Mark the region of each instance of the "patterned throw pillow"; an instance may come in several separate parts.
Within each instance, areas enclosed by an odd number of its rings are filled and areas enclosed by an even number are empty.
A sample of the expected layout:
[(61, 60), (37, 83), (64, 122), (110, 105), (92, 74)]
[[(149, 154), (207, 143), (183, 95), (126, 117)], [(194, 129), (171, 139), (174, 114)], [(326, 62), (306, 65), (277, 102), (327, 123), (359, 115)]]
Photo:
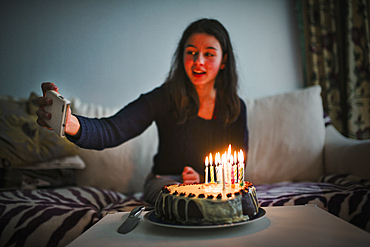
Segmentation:
[(294, 92), (270, 96), (258, 99), (249, 99), (245, 100), (247, 107), (249, 135), (249, 143), (248, 160), (246, 168), (246, 178), (254, 184), (268, 184), (286, 181), (317, 181), (323, 173), (323, 154), (325, 139), (325, 126), (322, 102), (320, 94), (321, 90), (320, 86), (316, 86), (293, 91)]
[[(36, 122), (36, 113), (37, 108), (34, 103), (38, 96), (32, 92), (28, 100), (18, 100), (10, 98), (6, 98), (0, 99), (0, 168), (10, 167), (15, 168), (50, 169), (63, 167), (66, 168), (84, 168), (84, 164), (80, 158), (74, 161), (68, 160), (69, 164), (62, 162), (67, 157), (75, 157), (78, 153), (78, 149), (75, 145), (71, 143), (65, 138), (61, 138), (54, 132), (41, 127)], [(61, 162), (55, 162), (59, 158)]]

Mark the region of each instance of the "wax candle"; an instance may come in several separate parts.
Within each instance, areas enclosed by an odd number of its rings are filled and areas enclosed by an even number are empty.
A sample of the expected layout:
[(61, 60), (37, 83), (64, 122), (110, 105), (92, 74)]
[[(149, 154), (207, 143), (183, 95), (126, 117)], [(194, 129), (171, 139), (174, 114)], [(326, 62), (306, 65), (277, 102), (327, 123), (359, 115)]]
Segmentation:
[(237, 153), (238, 152), (234, 151), (234, 160), (233, 165), (235, 173), (234, 171), (234, 177), (235, 183), (238, 183), (239, 179), (238, 181), (238, 168), (237, 163), (238, 165), (238, 158)]
[(234, 175), (236, 171), (235, 172), (234, 167), (233, 163), (234, 163), (233, 155), (231, 155), (230, 158), (230, 171), (231, 169), (230, 176), (231, 184), (231, 188), (235, 188), (235, 177)]
[(227, 154), (227, 160), (230, 164), (231, 150), (231, 144), (229, 144)]
[(238, 177), (238, 165), (236, 163), (233, 165), (234, 169), (233, 167), (234, 172), (234, 176), (235, 184), (239, 182)]
[(222, 157), (222, 176), (223, 190), (227, 189), (226, 188), (225, 173), (226, 158), (226, 154), (223, 154)]
[(208, 155), (205, 159), (205, 182), (207, 185), (208, 181)]
[(227, 152), (225, 151), (224, 155), (225, 159), (225, 161), (223, 165), (224, 165), (225, 173), (225, 185), (230, 185), (230, 164), (229, 162), (230, 158)]
[(244, 185), (244, 155), (242, 150), (241, 149), (238, 155), (238, 159), (239, 163), (238, 161), (239, 171), (239, 185), (242, 186)]
[(214, 168), (213, 164), (212, 153), (210, 153), (209, 158), (210, 173), (211, 179), (211, 183), (215, 183), (214, 176)]
[(220, 152), (216, 153), (215, 157), (216, 173), (216, 179), (218, 184), (221, 184), (222, 182), (222, 173), (221, 169), (222, 169), (220, 153), (218, 153)]

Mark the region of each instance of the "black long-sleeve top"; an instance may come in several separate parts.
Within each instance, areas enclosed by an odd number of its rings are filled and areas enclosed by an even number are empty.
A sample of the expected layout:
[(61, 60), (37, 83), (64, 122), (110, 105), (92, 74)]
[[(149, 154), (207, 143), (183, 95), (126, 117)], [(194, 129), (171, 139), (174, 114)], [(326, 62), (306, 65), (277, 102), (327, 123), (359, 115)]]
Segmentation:
[(102, 149), (119, 145), (124, 142), (141, 134), (154, 121), (157, 126), (159, 141), (157, 153), (154, 157), (152, 171), (154, 174), (165, 175), (180, 175), (186, 165), (194, 168), (198, 173), (203, 174), (205, 157), (210, 153), (223, 152), (227, 150), (229, 144), (232, 144), (232, 150), (238, 151), (242, 149), (247, 152), (248, 144), (248, 136), (246, 107), (244, 102), (240, 98), (241, 104), (241, 111), (236, 121), (225, 127), (224, 123), (217, 115), (217, 102), (214, 112), (214, 117), (210, 120), (206, 120), (196, 116), (189, 119), (183, 124), (178, 124), (177, 120), (171, 112), (169, 100), (166, 94), (166, 90), (164, 84), (150, 92), (142, 95), (136, 100), (127, 105), (114, 115), (110, 117), (101, 119), (78, 116), (81, 126), (81, 137), (77, 140), (69, 139), (84, 148), (95, 149), (101, 150)]

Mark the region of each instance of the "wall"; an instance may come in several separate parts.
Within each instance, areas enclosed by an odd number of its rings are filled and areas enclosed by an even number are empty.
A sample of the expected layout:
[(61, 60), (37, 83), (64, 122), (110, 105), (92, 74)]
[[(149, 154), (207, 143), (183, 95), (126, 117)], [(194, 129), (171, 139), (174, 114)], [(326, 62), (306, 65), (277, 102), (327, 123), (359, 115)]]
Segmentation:
[(240, 81), (240, 95), (251, 97), (259, 97), (292, 90), (303, 87), (301, 65), (298, 43), (298, 34), (293, 0), (262, 0), (228, 1), (208, 0), (168, 1), (164, 0), (148, 1), (129, 0), (125, 1), (72, 0), (56, 1), (25, 1), (1, 0), (0, 8), (0, 94), (21, 97), (27, 97), (31, 91), (41, 92), (40, 85), (42, 81), (52, 81), (58, 85), (62, 94), (67, 97), (77, 96), (84, 102), (90, 102), (115, 107), (121, 106), (138, 97), (140, 93), (148, 91), (162, 83), (167, 75), (173, 53), (182, 32), (189, 23), (201, 17), (217, 18), (229, 31), (236, 52)]

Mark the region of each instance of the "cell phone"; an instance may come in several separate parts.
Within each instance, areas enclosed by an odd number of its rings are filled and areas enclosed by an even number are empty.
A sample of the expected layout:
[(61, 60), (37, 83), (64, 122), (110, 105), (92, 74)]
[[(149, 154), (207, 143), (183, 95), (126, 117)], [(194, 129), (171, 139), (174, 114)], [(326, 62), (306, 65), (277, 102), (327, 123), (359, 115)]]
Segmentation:
[(65, 127), (67, 116), (68, 109), (70, 106), (70, 101), (66, 99), (61, 95), (57, 92), (53, 90), (48, 90), (45, 95), (47, 97), (52, 99), (53, 103), (44, 107), (44, 111), (51, 113), (51, 118), (49, 119), (44, 119), (47, 124), (61, 137), (65, 137)]

